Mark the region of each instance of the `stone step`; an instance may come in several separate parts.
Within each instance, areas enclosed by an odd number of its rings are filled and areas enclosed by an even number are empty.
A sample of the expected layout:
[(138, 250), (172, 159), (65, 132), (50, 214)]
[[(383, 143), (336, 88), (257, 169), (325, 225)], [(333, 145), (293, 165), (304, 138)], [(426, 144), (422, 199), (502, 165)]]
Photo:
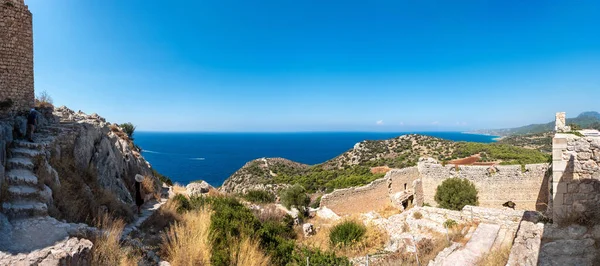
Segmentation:
[(23, 148), (27, 149), (40, 150), (44, 148), (47, 143), (43, 142), (31, 142), (23, 140), (17, 140), (13, 142), (15, 147), (18, 148)]
[(12, 169), (7, 172), (6, 175), (9, 184), (18, 185), (37, 185), (38, 183), (38, 179), (36, 175), (31, 171), (26, 169)]
[(34, 168), (34, 164), (31, 158), (23, 157), (14, 157), (7, 160), (9, 169), (22, 169), (31, 170), (31, 172)]
[(33, 158), (40, 155), (43, 155), (44, 153), (40, 151), (27, 148), (16, 148), (10, 150), (12, 157), (24, 157)]
[(29, 200), (42, 201), (43, 199), (42, 194), (41, 196), (41, 191), (38, 187), (34, 186), (26, 185), (13, 185), (8, 188), (8, 193), (9, 199), (16, 200)]
[(492, 250), (495, 250), (501, 248), (508, 233), (508, 229), (502, 227), (498, 232), (498, 233), (494, 242), (492, 246)]
[(38, 201), (24, 200), (17, 200), (13, 201), (2, 203), (2, 210), (8, 217), (13, 218), (22, 218), (34, 216), (44, 216), (48, 214), (47, 209), (47, 205)]
[(480, 223), (472, 236), (463, 249), (457, 250), (452, 253), (444, 260), (442, 265), (447, 266), (453, 265), (472, 266), (476, 265), (479, 258), (490, 251), (497, 237), (500, 227), (500, 225)]

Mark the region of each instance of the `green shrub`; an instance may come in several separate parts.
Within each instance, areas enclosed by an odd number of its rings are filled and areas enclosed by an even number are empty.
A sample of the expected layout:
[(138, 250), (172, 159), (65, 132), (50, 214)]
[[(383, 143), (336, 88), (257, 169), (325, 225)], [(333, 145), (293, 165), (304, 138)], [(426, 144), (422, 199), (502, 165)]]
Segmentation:
[(299, 248), (294, 252), (292, 261), (296, 264), (291, 265), (306, 265), (306, 258), (309, 257), (309, 265), (350, 265), (348, 258), (344, 257), (340, 257), (336, 256), (335, 252), (325, 252), (318, 249), (311, 249), (303, 247), (304, 248)]
[(311, 203), (310, 207), (315, 208), (319, 208), (320, 206), (320, 204), (322, 196), (318, 196), (320, 197), (317, 197), (315, 201), (312, 203)]
[(310, 202), (310, 197), (305, 193), (305, 189), (301, 185), (297, 184), (293, 186), (286, 189), (282, 190), (280, 194), (281, 202), (286, 208), (290, 209), (293, 207), (295, 207), (301, 211), (303, 211)]
[(152, 167), (151, 172), (152, 170), (152, 175), (156, 177), (162, 182), (168, 185), (172, 186), (173, 184), (173, 183), (170, 178), (161, 174), (154, 169)]
[(126, 122), (128, 123), (124, 123), (120, 125), (119, 125), (122, 129), (128, 136), (131, 140), (133, 140), (133, 136), (136, 128), (131, 122)]
[(433, 207), (428, 203), (423, 203), (423, 207)]
[(345, 221), (333, 227), (330, 231), (329, 236), (331, 245), (336, 246), (340, 245), (345, 246), (350, 245), (359, 241), (360, 241), (366, 232), (366, 227), (363, 225), (353, 221)]
[(413, 217), (416, 219), (421, 219), (423, 217), (422, 213), (417, 211), (418, 212), (414, 212), (413, 215)]
[(473, 183), (466, 179), (458, 178), (450, 178), (443, 181), (441, 185), (438, 186), (436, 191), (435, 198), (436, 202), (438, 203), (439, 207), (447, 209), (456, 210), (461, 210), (466, 205), (478, 205), (478, 200), (477, 191)]
[(245, 199), (251, 202), (256, 203), (273, 203), (275, 200), (275, 196), (273, 193), (263, 190), (249, 190), (247, 193), (242, 196)]
[(444, 227), (449, 228), (451, 228), (459, 224), (454, 220), (452, 219), (448, 219), (443, 223)]
[(188, 199), (188, 198), (181, 194), (176, 194), (173, 198), (174, 201), (177, 202), (177, 212), (181, 213), (185, 211), (188, 211), (192, 209), (190, 202)]
[(192, 197), (188, 199), (180, 195), (174, 199), (185, 204), (187, 210), (195, 210), (210, 206), (214, 213), (211, 217), (211, 237), (212, 241), (211, 264), (220, 266), (231, 265), (229, 254), (230, 243), (244, 237), (259, 239), (261, 250), (270, 256), (272, 265), (303, 265), (306, 261), (306, 255), (310, 257), (311, 265), (349, 265), (346, 257), (338, 257), (333, 253), (304, 248), (297, 246), (295, 240), (296, 234), (293, 228), (293, 220), (288, 214), (282, 220), (268, 220), (261, 223), (259, 219), (255, 217), (251, 210), (232, 197)]

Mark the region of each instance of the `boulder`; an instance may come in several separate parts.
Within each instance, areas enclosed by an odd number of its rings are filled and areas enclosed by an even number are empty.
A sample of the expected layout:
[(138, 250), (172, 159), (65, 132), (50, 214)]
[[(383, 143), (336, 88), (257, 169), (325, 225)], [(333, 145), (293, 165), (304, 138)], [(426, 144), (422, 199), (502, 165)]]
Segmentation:
[(323, 219), (336, 220), (337, 220), (341, 219), (339, 215), (338, 215), (330, 209), (326, 207), (321, 207), (316, 213), (317, 216)]
[(313, 224), (309, 223), (304, 223), (302, 229), (303, 227), (303, 232), (305, 237), (308, 237), (313, 235), (317, 232), (315, 232)]
[(208, 193), (211, 187), (207, 182), (203, 181), (199, 182), (197, 182), (191, 183), (186, 186), (186, 190), (189, 196), (201, 195), (202, 194)]

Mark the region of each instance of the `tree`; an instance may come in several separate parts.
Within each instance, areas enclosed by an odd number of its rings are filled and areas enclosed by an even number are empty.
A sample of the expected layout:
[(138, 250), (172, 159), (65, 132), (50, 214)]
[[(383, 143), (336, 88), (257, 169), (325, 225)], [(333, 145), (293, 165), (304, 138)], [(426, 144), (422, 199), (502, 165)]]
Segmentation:
[(295, 185), (286, 189), (281, 191), (280, 195), (282, 204), (287, 208), (291, 210), (291, 207), (296, 207), (299, 211), (304, 211), (305, 207), (310, 203), (310, 198), (305, 192), (305, 188), (298, 184)]
[(580, 130), (582, 129), (581, 126), (577, 125), (579, 124), (572, 123), (570, 125), (569, 123), (569, 128), (570, 126), (571, 130)]
[(444, 208), (454, 210), (461, 210), (466, 205), (478, 205), (478, 200), (477, 191), (473, 183), (466, 179), (460, 178), (450, 178), (443, 181), (437, 188), (435, 196), (435, 200), (441, 208)]
[(136, 127), (131, 122), (127, 122), (120, 125), (120, 126), (127, 135), (128, 135), (129, 139), (133, 140), (133, 135), (135, 131)]

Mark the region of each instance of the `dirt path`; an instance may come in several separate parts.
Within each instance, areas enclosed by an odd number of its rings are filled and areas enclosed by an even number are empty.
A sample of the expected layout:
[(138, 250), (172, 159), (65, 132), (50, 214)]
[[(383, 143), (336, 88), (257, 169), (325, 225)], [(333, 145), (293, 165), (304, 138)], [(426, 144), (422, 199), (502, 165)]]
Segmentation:
[(131, 223), (127, 225), (124, 229), (122, 234), (122, 238), (123, 238), (133, 231), (135, 229), (136, 229), (147, 219), (157, 210), (164, 204), (167, 202), (167, 199), (163, 198), (162, 197), (160, 201), (154, 200), (154, 199), (145, 203), (142, 206), (141, 214)]

